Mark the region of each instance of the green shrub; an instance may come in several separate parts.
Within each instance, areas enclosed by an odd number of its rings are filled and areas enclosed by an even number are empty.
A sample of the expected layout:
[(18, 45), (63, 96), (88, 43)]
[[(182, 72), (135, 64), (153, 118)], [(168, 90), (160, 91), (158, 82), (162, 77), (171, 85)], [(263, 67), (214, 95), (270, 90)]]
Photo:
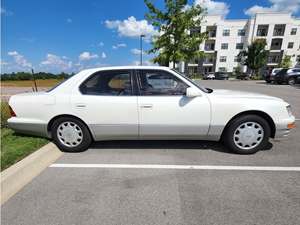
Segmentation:
[(1, 101), (1, 128), (3, 128), (7, 127), (7, 119), (10, 118), (10, 112), (8, 103), (6, 102)]

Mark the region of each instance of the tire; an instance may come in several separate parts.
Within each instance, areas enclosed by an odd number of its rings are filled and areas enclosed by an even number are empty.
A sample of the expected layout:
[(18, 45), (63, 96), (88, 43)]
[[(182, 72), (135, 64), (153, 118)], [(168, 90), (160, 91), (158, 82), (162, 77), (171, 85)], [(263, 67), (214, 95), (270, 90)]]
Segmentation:
[(291, 76), (288, 80), (288, 84), (292, 86), (296, 84), (296, 78), (292, 77)]
[(51, 132), (53, 140), (59, 149), (64, 152), (81, 152), (87, 150), (92, 142), (92, 138), (90, 132), (85, 124), (79, 120), (75, 118), (69, 117), (62, 117), (54, 121), (51, 128)]
[[(223, 136), (223, 141), (227, 147), (234, 152), (238, 154), (253, 154), (260, 150), (264, 149), (267, 146), (269, 138), (271, 134), (271, 130), (269, 125), (267, 121), (261, 117), (256, 115), (245, 115), (236, 118), (230, 122), (229, 126), (227, 127)], [(243, 129), (243, 124), (245, 126)], [(243, 130), (246, 128), (247, 130)], [(247, 143), (252, 142), (249, 144)]]
[(271, 80), (266, 80), (266, 83), (269, 83), (267, 84), (271, 83)]
[(276, 81), (276, 84), (281, 85), (283, 84), (283, 81)]

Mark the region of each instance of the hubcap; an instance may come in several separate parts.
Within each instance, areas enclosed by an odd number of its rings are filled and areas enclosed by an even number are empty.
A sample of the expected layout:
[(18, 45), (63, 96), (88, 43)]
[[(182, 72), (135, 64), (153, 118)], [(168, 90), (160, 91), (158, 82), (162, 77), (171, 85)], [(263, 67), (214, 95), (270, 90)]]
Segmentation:
[(83, 138), (83, 134), (81, 129), (76, 123), (67, 121), (69, 122), (64, 122), (60, 124), (57, 130), (57, 136), (60, 142), (64, 145), (68, 147), (75, 147), (79, 145), (82, 142)]
[(264, 131), (261, 125), (255, 122), (246, 122), (242, 124), (235, 130), (233, 138), (235, 145), (242, 149), (247, 150), (252, 149), (259, 145), (262, 141), (264, 136)]

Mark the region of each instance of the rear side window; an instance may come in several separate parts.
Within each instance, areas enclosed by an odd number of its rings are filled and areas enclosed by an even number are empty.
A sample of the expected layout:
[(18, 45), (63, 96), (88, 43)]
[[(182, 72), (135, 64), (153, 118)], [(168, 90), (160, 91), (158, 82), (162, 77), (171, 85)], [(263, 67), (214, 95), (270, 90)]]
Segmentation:
[(87, 95), (91, 95), (114, 96), (127, 96), (132, 95), (132, 91), (131, 76), (130, 71), (126, 70), (127, 71), (102, 71), (97, 73), (93, 75), (81, 84), (79, 89), (82, 94)]

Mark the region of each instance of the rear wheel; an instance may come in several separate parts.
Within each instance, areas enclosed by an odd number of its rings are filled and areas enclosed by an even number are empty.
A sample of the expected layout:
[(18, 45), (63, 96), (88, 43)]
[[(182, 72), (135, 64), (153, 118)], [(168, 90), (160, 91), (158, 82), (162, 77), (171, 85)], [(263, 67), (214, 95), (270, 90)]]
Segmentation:
[(61, 151), (68, 152), (80, 152), (88, 149), (92, 141), (92, 139), (89, 131), (85, 124), (79, 120), (71, 117), (63, 117), (54, 121), (54, 122), (51, 129), (53, 139), (55, 143)]
[(259, 116), (255, 115), (244, 115), (233, 120), (225, 131), (223, 138), (226, 145), (234, 152), (240, 154), (252, 154), (266, 147), (269, 138), (271, 133), (270, 127), (266, 120)]

